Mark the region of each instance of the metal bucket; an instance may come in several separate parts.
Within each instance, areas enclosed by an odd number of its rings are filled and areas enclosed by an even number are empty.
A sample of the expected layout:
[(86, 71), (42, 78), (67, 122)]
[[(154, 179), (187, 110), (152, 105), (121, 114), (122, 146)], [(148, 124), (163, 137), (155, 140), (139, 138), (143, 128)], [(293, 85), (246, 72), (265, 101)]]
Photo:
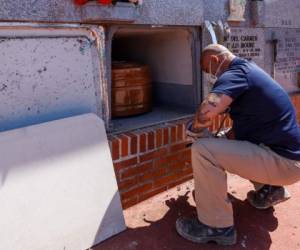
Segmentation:
[(122, 117), (136, 115), (151, 111), (152, 107), (152, 86), (150, 74), (150, 68), (146, 65), (142, 65), (134, 63), (122, 62), (118, 62), (112, 64), (112, 117)]

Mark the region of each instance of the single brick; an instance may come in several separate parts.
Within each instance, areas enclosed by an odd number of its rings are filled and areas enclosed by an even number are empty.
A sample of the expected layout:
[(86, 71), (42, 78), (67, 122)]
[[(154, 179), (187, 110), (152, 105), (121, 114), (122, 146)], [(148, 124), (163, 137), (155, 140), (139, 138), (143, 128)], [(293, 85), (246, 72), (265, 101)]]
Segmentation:
[(187, 149), (182, 151), (181, 154), (183, 155), (183, 159), (188, 160), (186, 161), (191, 161), (191, 150), (192, 149), (188, 148)]
[(167, 190), (167, 187), (162, 187), (157, 189), (156, 189), (149, 192), (140, 194), (138, 198), (139, 202), (143, 201), (151, 197), (155, 196), (155, 195), (163, 192)]
[(145, 173), (139, 176), (138, 179), (139, 183), (143, 183), (145, 182), (152, 181), (153, 179), (153, 172), (151, 171), (146, 173)]
[(147, 153), (139, 156), (139, 161), (142, 162), (151, 160), (155, 159), (156, 155), (156, 151), (152, 151), (154, 152)]
[(121, 181), (120, 173), (119, 172), (121, 171), (116, 172), (116, 171), (115, 169), (115, 174), (117, 182), (118, 185)]
[(140, 155), (139, 159), (141, 163), (142, 162), (153, 160), (156, 158), (157, 158), (167, 153), (167, 149), (166, 148), (162, 148), (155, 151), (152, 151), (152, 152), (141, 155)]
[(120, 171), (120, 170), (134, 165), (137, 164), (137, 157), (135, 157), (125, 160), (115, 163), (114, 162), (114, 167), (117, 172)]
[(187, 141), (186, 128), (186, 124), (183, 124), (183, 138), (181, 138), (185, 141)]
[(168, 158), (167, 156), (163, 156), (158, 159), (155, 159), (154, 162), (154, 168), (157, 168), (165, 166), (168, 164)]
[(129, 146), (130, 150), (130, 154), (135, 155), (133, 154), (137, 154), (138, 140), (137, 134), (136, 136), (134, 133), (127, 133), (128, 137), (129, 135), (130, 141)]
[(140, 134), (139, 139), (140, 145), (139, 149), (140, 147), (140, 153), (142, 153), (146, 151), (146, 134)]
[(153, 186), (155, 188), (163, 186), (166, 186), (173, 181), (176, 180), (179, 175), (175, 173), (171, 173), (171, 174), (164, 176), (154, 181)]
[(162, 145), (162, 138), (163, 140), (162, 135), (162, 129), (160, 128), (156, 130), (156, 147), (161, 147)]
[(192, 175), (192, 169), (190, 168), (186, 169), (185, 169), (178, 172), (172, 173), (154, 181), (153, 186), (155, 188), (159, 187), (160, 186), (168, 186), (169, 184), (174, 182), (177, 181), (177, 180), (190, 175), (191, 173)]
[(180, 179), (170, 183), (167, 187), (169, 189), (173, 187), (181, 184), (192, 179), (193, 177), (193, 175), (189, 175), (187, 176), (186, 176)]
[(138, 181), (138, 179), (135, 175), (135, 177), (121, 181), (118, 184), (119, 190), (120, 190), (124, 191), (133, 187), (136, 185), (137, 185)]
[(151, 171), (143, 174), (139, 176), (139, 182), (142, 183), (152, 181), (155, 179), (156, 179), (164, 175), (165, 175), (166, 171), (166, 169), (164, 168), (160, 168), (158, 169), (154, 169)]
[(165, 167), (169, 165), (170, 163), (175, 162), (178, 160), (178, 154), (176, 153), (173, 154), (165, 156), (163, 156), (160, 158), (155, 160), (154, 163), (154, 168), (156, 168)]
[(129, 155), (129, 139), (128, 137), (124, 135), (120, 135), (119, 137), (121, 141), (121, 156), (124, 157), (125, 157)]
[(171, 143), (175, 143), (177, 139), (176, 128), (176, 126), (172, 126), (171, 129)]
[(120, 147), (119, 140), (117, 139), (113, 139), (111, 142), (111, 148), (112, 160), (118, 160), (120, 156)]
[(179, 170), (186, 168), (184, 167), (186, 166), (184, 161), (176, 161), (178, 162), (173, 162), (173, 163), (169, 165), (168, 170), (171, 172), (175, 172)]
[(193, 174), (193, 169), (191, 168), (184, 168), (186, 169), (182, 170), (183, 171), (178, 174), (181, 176), (187, 176), (191, 174)]
[(122, 200), (122, 205), (123, 209), (129, 208), (130, 207), (138, 203), (138, 196), (134, 196), (136, 197), (131, 197), (130, 199)]
[(148, 150), (153, 150), (154, 148), (154, 133), (155, 132), (151, 131), (149, 132), (148, 133)]
[(170, 152), (177, 152), (186, 148), (187, 144), (186, 142), (183, 142), (170, 146)]
[(121, 196), (122, 200), (128, 199), (135, 196), (139, 195), (141, 193), (149, 191), (152, 187), (152, 183), (148, 183), (144, 184), (140, 186), (134, 188), (129, 191), (122, 193), (121, 192)]
[(169, 142), (169, 129), (167, 128), (163, 128), (163, 145), (167, 145)]
[(131, 168), (124, 169), (121, 174), (121, 180), (125, 178), (126, 178), (140, 174), (151, 170), (153, 165), (152, 161), (147, 163), (141, 164), (133, 167)]

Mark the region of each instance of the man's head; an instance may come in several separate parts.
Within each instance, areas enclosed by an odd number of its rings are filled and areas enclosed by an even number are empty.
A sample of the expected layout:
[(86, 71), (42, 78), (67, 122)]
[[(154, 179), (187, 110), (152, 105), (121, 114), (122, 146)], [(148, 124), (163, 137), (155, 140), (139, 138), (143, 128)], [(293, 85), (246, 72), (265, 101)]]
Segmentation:
[(204, 48), (202, 52), (201, 59), (201, 67), (204, 72), (211, 74), (217, 77), (223, 73), (229, 66), (231, 62), (235, 56), (225, 47), (219, 44), (211, 44)]

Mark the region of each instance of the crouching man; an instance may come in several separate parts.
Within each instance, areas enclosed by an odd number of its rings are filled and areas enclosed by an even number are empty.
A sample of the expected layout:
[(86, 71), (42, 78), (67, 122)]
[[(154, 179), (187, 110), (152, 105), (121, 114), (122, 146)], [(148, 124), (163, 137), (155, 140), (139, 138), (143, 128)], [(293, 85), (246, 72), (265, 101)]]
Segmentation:
[(258, 209), (266, 209), (280, 202), (284, 201), (290, 197), (284, 185), (292, 184), (300, 180), (300, 134), (294, 109), (287, 93), (281, 88), (279, 84), (254, 63), (235, 56), (226, 48), (220, 45), (210, 45), (203, 50), (201, 63), (202, 69), (207, 74), (212, 86), (211, 92), (198, 109), (190, 129), (192, 133), (200, 133), (211, 124), (212, 119), (229, 108), (230, 117), (233, 121), (233, 126), (228, 136), (234, 140), (215, 138), (201, 138), (192, 144), (192, 163), (195, 185), (195, 198), (198, 218), (179, 218), (176, 223), (177, 232), (185, 238), (194, 242), (205, 243), (212, 241), (222, 245), (231, 245), (236, 243), (236, 231), (234, 226), (232, 206), (227, 193), (227, 171), (254, 182), (255, 191), (249, 191), (247, 198), (250, 204)]

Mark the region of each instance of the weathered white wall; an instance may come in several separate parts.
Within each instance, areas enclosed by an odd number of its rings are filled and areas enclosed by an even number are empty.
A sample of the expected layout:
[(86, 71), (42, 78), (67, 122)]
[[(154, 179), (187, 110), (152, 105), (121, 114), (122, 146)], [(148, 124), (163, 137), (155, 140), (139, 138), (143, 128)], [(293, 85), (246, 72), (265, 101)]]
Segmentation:
[(103, 82), (100, 71), (105, 69), (100, 67), (99, 54), (97, 47), (97, 39), (92, 32), (82, 28), (66, 28), (56, 29), (21, 27), (0, 27), (0, 55), (1, 59), (0, 74), (0, 131), (71, 116), (86, 113), (92, 112), (102, 116), (100, 87)]
[(91, 1), (83, 6), (76, 6), (73, 0), (0, 0), (0, 20), (17, 21), (69, 22), (98, 22), (111, 20), (123, 22), (134, 22), (140, 24), (167, 24), (190, 25), (200, 25), (203, 20), (203, 0), (191, 0), (187, 1), (183, 0), (144, 0), (144, 4), (140, 7), (137, 8), (132, 5), (120, 3), (117, 7), (107, 6), (102, 6), (95, 1)]
[[(229, 14), (229, 0), (143, 0), (144, 4), (137, 8), (122, 3), (117, 7), (104, 7), (93, 1), (83, 6), (76, 6), (72, 0), (0, 0), (0, 20), (6, 21), (32, 21), (55, 22), (99, 22), (112, 20), (122, 22), (133, 22), (136, 24), (152, 24), (175, 25), (190, 25), (197, 26), (202, 25), (204, 20), (219, 20), (226, 21)], [(276, 0), (267, 0), (259, 1), (247, 1), (245, 14), (246, 22), (238, 25), (245, 27), (251, 24), (253, 16), (251, 12), (251, 2), (263, 2), (264, 8), (260, 10), (259, 15), (262, 15), (260, 26), (269, 27), (291, 27), (296, 28), (300, 27), (300, 21), (298, 17), (300, 10), (300, 2), (295, 0), (286, 0), (282, 1)]]
[(300, 12), (300, 1), (296, 0), (285, 0), (283, 1), (265, 0), (264, 23), (265, 27), (271, 27), (294, 28), (299, 28), (300, 26), (300, 20), (299, 16)]
[(121, 29), (120, 32), (115, 34), (116, 45), (113, 49), (113, 55), (125, 59), (127, 58), (150, 65), (152, 73), (152, 77), (155, 82), (166, 83), (171, 83), (187, 85), (193, 85), (193, 59), (196, 55), (193, 55), (192, 44), (193, 37), (191, 33), (183, 29), (176, 29), (172, 30), (164, 29), (148, 29), (144, 30), (140, 29)]

